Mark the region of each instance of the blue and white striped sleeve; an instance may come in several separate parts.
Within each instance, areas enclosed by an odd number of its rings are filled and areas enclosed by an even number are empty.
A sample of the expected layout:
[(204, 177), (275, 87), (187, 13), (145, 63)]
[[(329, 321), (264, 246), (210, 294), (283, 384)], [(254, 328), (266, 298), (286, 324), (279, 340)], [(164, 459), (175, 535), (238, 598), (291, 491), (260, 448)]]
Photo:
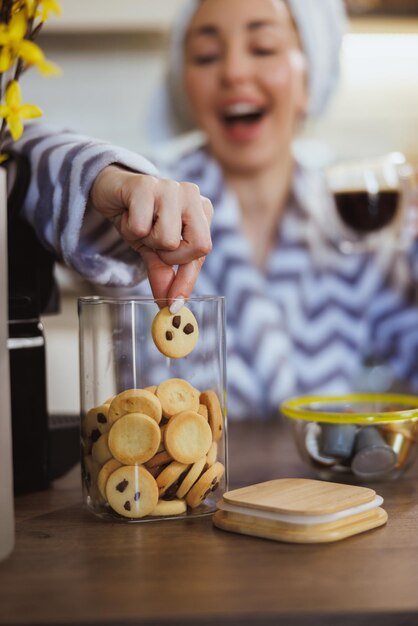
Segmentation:
[(32, 225), (42, 243), (67, 265), (75, 270), (83, 277), (97, 284), (113, 286), (133, 286), (145, 277), (145, 270), (139, 255), (123, 242), (113, 225), (88, 206), (89, 193), (94, 180), (102, 169), (111, 164), (116, 163), (140, 173), (157, 175), (157, 169), (145, 158), (131, 151), (69, 131), (64, 131), (42, 124), (33, 124), (26, 127), (22, 138), (9, 146), (28, 158), (31, 169), (30, 185), (22, 210), (25, 217)]

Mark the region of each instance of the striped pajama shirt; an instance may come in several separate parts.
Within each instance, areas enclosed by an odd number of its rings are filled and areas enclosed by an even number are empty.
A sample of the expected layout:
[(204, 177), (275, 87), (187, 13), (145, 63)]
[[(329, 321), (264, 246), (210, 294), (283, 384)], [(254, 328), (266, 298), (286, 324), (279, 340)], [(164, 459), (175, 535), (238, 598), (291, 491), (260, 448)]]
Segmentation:
[[(202, 194), (210, 198), (215, 208), (212, 226), (213, 251), (207, 258), (196, 285), (195, 294), (225, 294), (227, 306), (227, 332), (228, 412), (231, 417), (268, 416), (276, 412), (281, 399), (301, 393), (337, 393), (390, 385), (418, 392), (418, 295), (417, 246), (406, 255), (387, 250), (376, 253), (345, 255), (339, 253), (327, 229), (326, 211), (332, 209), (320, 173), (296, 167), (292, 193), (285, 214), (277, 227), (276, 242), (263, 273), (252, 263), (249, 245), (241, 231), (238, 201), (224, 181), (221, 170), (202, 148), (159, 170), (166, 176), (198, 184)], [(146, 159), (129, 151), (68, 132), (58, 132), (41, 125), (31, 125), (14, 147), (30, 157), (33, 175), (24, 210), (43, 243), (55, 252), (58, 258), (98, 286), (132, 287), (133, 293), (150, 293), (143, 267), (137, 255), (122, 242), (113, 227), (88, 208), (88, 192), (97, 173), (109, 163), (119, 163), (136, 171), (155, 174), (156, 170)], [(366, 369), (364, 363), (378, 362), (380, 367)], [(385, 374), (376, 382), (374, 377), (380, 372)]]

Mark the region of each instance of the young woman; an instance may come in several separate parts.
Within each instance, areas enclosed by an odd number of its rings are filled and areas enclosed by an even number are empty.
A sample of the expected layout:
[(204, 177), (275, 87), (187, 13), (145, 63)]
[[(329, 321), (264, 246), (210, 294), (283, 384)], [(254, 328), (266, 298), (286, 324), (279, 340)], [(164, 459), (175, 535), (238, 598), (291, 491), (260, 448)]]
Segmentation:
[[(228, 377), (228, 406), (231, 417), (266, 416), (276, 412), (281, 399), (302, 392), (337, 393), (359, 388), (365, 359), (372, 357), (389, 363), (394, 377), (418, 387), (418, 347), (417, 272), (413, 254), (403, 258), (387, 253), (342, 256), (317, 217), (330, 209), (330, 198), (321, 175), (304, 169), (293, 157), (292, 143), (300, 123), (308, 115), (322, 112), (338, 75), (338, 54), (345, 23), (342, 1), (336, 0), (193, 0), (188, 2), (173, 32), (167, 88), (155, 123), (170, 134), (196, 127), (204, 132), (204, 145), (183, 155), (166, 170), (170, 177), (199, 187), (200, 191), (215, 207), (211, 229), (213, 248), (201, 270), (194, 289), (195, 293), (220, 294), (227, 297)], [(139, 184), (139, 176), (123, 168), (153, 174), (150, 165), (127, 153), (84, 140), (81, 152), (79, 140), (63, 136), (38, 137), (36, 150), (29, 133), (19, 148), (29, 154), (38, 174), (30, 193), (26, 213), (39, 232), (79, 272), (101, 284), (132, 285), (142, 278), (139, 263), (125, 242), (137, 249), (148, 241), (144, 258), (160, 247), (160, 240), (147, 239), (155, 227), (153, 216), (161, 201), (151, 194), (143, 219), (142, 192), (125, 193), (127, 186)], [(151, 258), (169, 266), (163, 283), (173, 296), (171, 262), (182, 262), (181, 232), (186, 233), (194, 216), (191, 204), (182, 212), (183, 199), (176, 196), (175, 207), (174, 241), (164, 240), (165, 252)], [(199, 272), (193, 271), (175, 295), (188, 297)], [(163, 192), (156, 178), (154, 182), (169, 208), (174, 187)], [(39, 193), (46, 168), (51, 173), (46, 193)], [(206, 237), (191, 263), (210, 249)], [(115, 232), (102, 217), (110, 218), (124, 239), (115, 240)], [(171, 227), (168, 208), (163, 220), (167, 237)], [(200, 206), (200, 226), (210, 209)], [(73, 153), (81, 160), (76, 168), (70, 159)], [(206, 231), (197, 225), (193, 234)]]
[(418, 321), (415, 255), (408, 257), (382, 251), (376, 254), (341, 255), (325, 226), (323, 216), (333, 208), (321, 173), (306, 170), (293, 158), (293, 140), (305, 117), (322, 113), (338, 77), (338, 54), (346, 22), (342, 3), (337, 0), (319, 2), (300, 0), (190, 0), (173, 31), (167, 80), (152, 127), (167, 136), (195, 128), (203, 130), (203, 146), (181, 157), (170, 172), (178, 179), (195, 182), (215, 206), (212, 227), (213, 252), (208, 256), (196, 286), (196, 291), (223, 294), (227, 296), (229, 409), (232, 415), (268, 415), (276, 411), (281, 399), (300, 393), (341, 393), (369, 386), (363, 365), (368, 360), (383, 362), (393, 379), (418, 388)]

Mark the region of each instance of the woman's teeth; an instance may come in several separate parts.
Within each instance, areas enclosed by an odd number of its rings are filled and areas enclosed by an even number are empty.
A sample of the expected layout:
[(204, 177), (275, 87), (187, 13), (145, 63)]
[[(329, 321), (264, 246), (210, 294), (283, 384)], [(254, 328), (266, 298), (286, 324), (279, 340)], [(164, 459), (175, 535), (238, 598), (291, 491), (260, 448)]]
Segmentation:
[(225, 123), (229, 125), (240, 123), (251, 124), (259, 121), (266, 111), (261, 107), (246, 103), (237, 103), (224, 110), (222, 116)]

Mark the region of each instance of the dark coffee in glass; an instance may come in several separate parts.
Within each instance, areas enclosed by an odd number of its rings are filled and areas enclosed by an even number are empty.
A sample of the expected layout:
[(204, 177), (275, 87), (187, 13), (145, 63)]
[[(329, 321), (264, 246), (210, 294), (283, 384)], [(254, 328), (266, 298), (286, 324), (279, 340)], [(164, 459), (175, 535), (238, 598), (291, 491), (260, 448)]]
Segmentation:
[(388, 189), (386, 190), (380, 190), (376, 193), (370, 193), (366, 190), (342, 190), (334, 192), (334, 197), (337, 210), (340, 217), (346, 226), (360, 233), (368, 233), (382, 229), (389, 225), (394, 220), (400, 201), (400, 192), (396, 189)]
[(343, 253), (362, 252), (386, 248), (404, 249), (410, 245), (412, 229), (407, 226), (407, 208), (412, 186), (411, 167), (402, 153), (390, 153), (385, 155), (368, 159), (341, 161), (329, 166), (325, 173), (327, 186), (333, 200), (333, 213), (325, 213), (324, 224), (326, 231), (335, 241), (337, 246)]

